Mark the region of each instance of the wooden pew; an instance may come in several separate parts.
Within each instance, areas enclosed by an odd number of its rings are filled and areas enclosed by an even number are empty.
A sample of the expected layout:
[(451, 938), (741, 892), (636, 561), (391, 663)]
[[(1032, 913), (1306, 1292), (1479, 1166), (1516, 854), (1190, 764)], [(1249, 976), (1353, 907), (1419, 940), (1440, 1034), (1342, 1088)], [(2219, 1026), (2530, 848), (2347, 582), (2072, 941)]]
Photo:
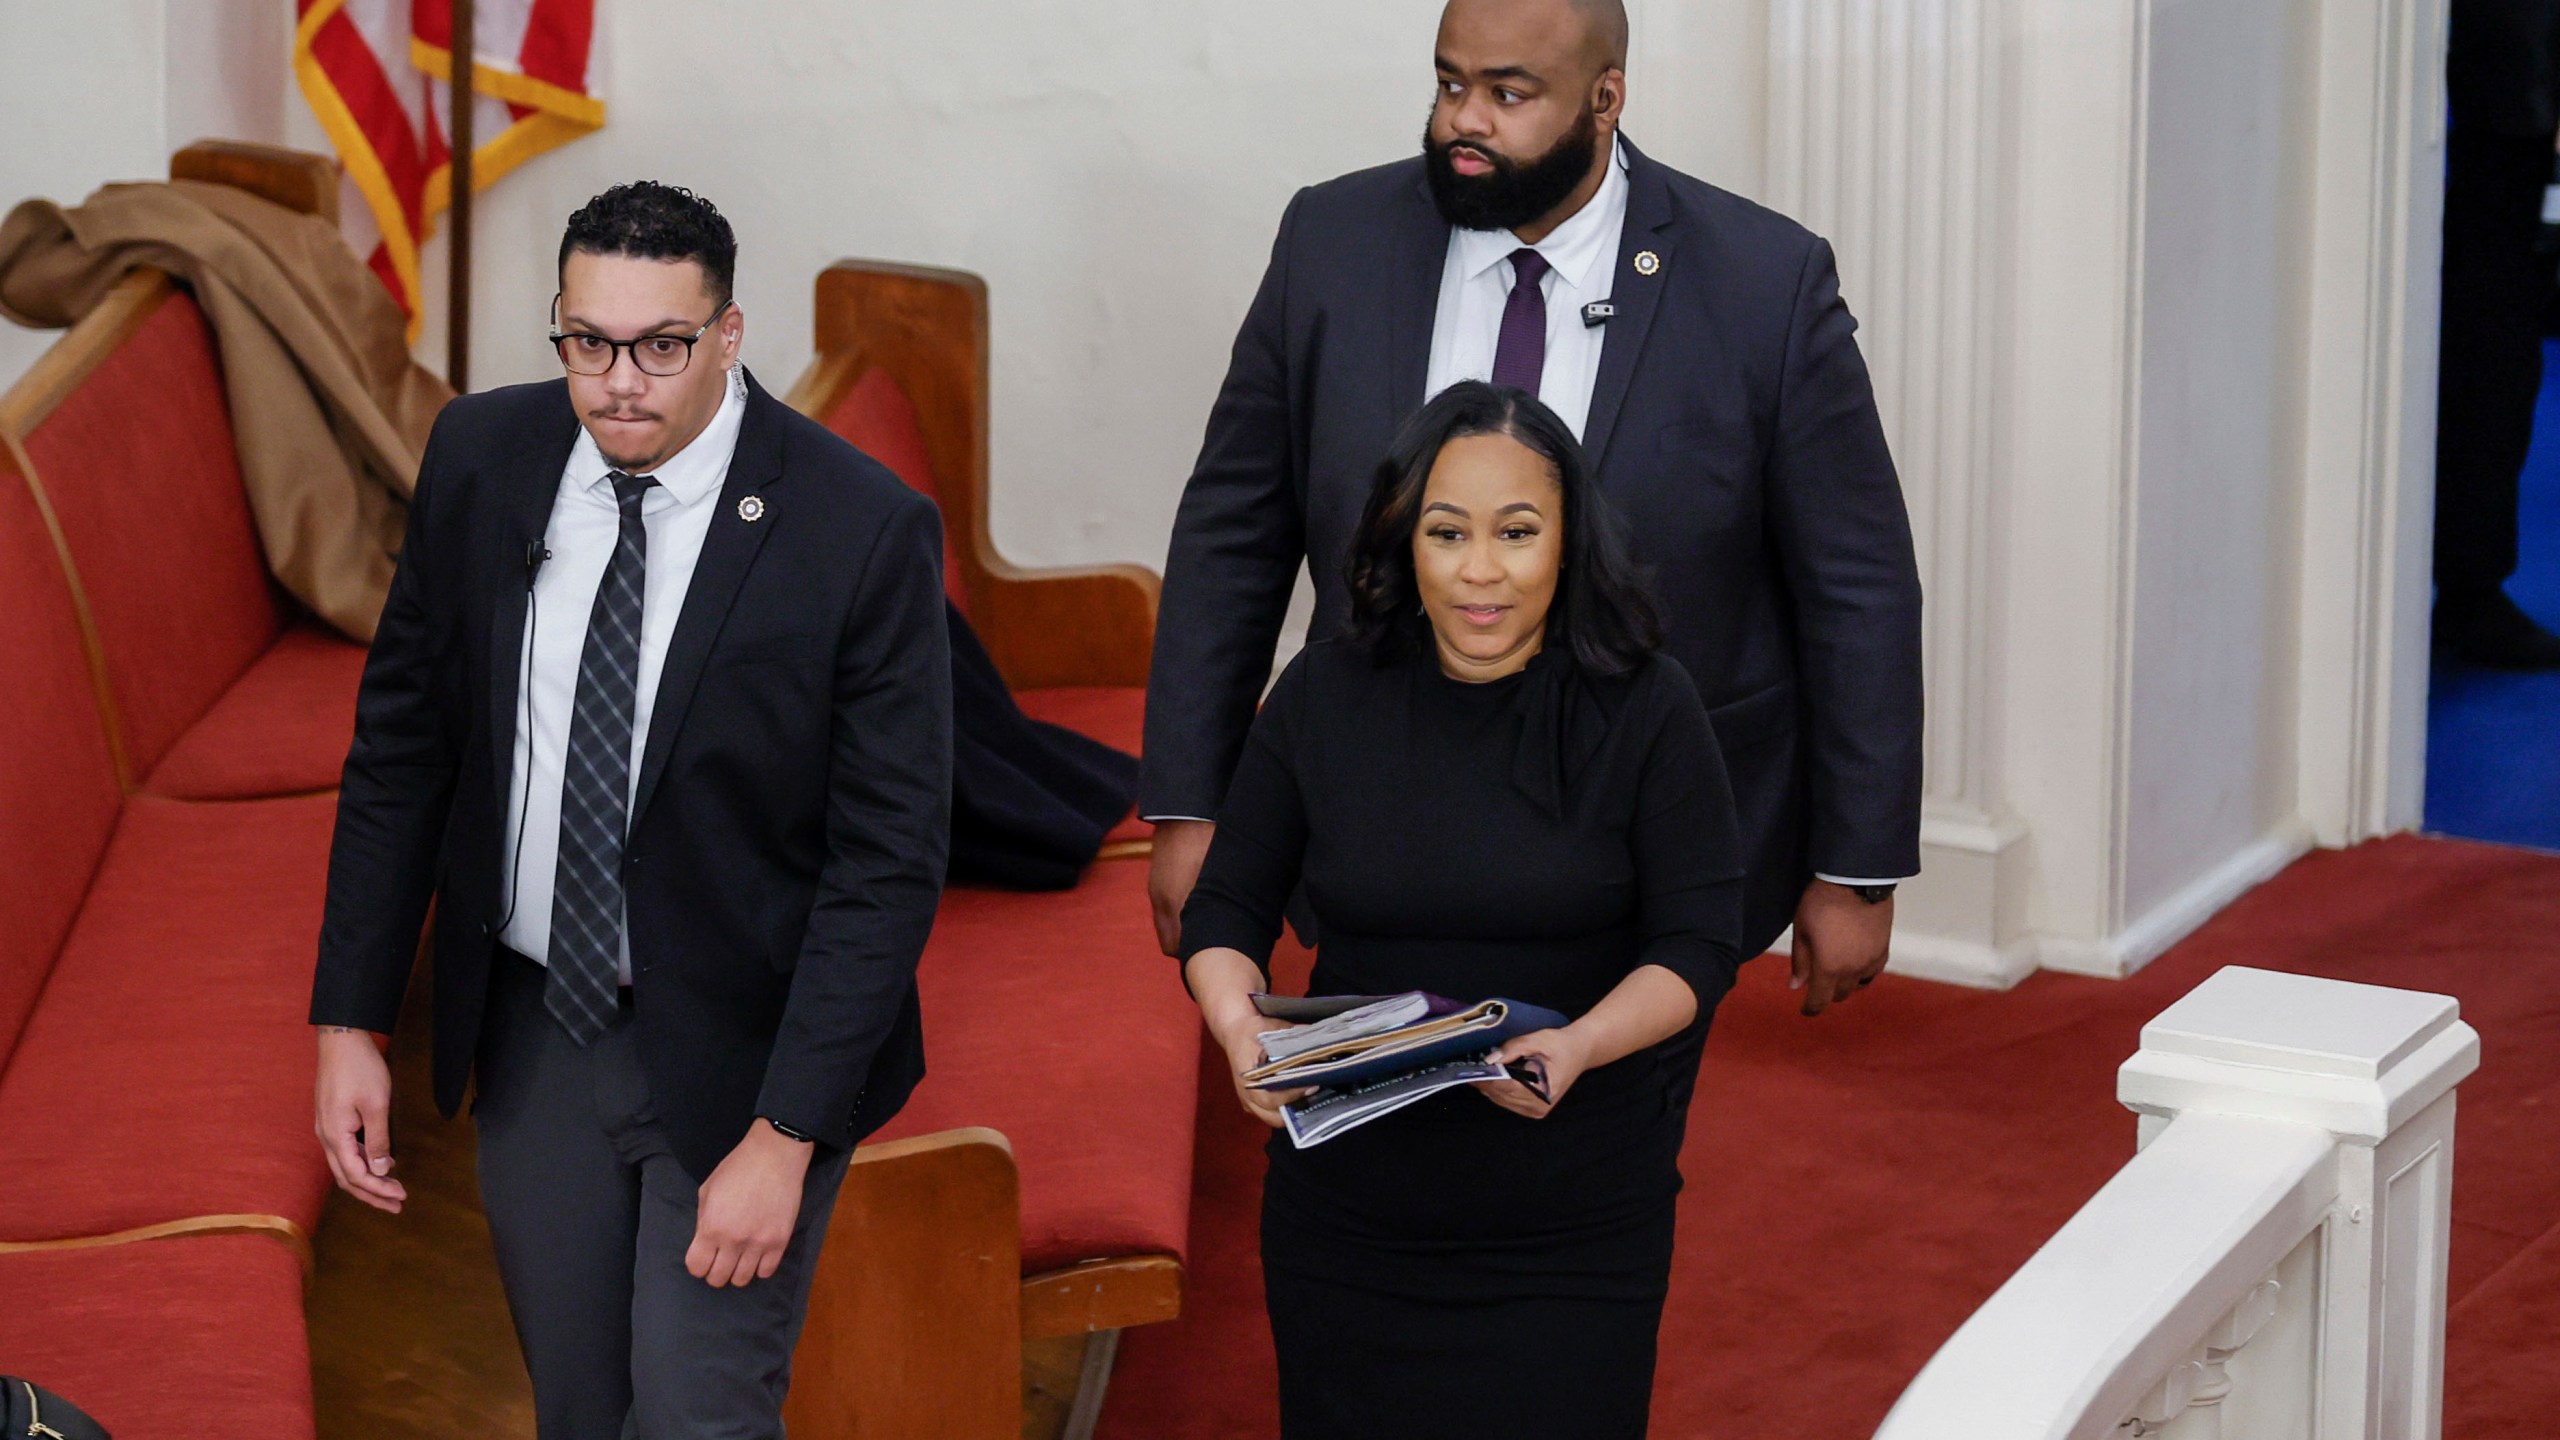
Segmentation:
[[(863, 1147), (849, 1173), (815, 1284), (787, 1416), (793, 1435), (839, 1440), (916, 1436), (1009, 1437), (1020, 1434), (1023, 1342), (1100, 1334), (1104, 1347), (1088, 1359), (1081, 1419), (1089, 1425), (1116, 1330), (1178, 1315), (1184, 1275), (1176, 1253), (1089, 1254), (1024, 1272), (1024, 1190), (1045, 1210), (1044, 1174), (1020, 1170), (1007, 1135), (935, 1098), (931, 1074), (912, 1108), (959, 1127)], [(1028, 571), (996, 552), (988, 525), (988, 308), (985, 282), (965, 272), (870, 261), (840, 261), (816, 279), (816, 358), (790, 391), (789, 402), (879, 458), (943, 508), (950, 590), (1028, 712), (1135, 748), (1159, 585), (1152, 571), (1126, 564)], [(1116, 979), (1153, 987), (1173, 1005), (1156, 1023), (1182, 1030), (1178, 1083), (1186, 1097), (1196, 1088), (1196, 1032), (1169, 961), (1155, 954), (1144, 913), (1144, 827), (1124, 826), (1072, 899), (1102, 891), (1112, 922)], [(928, 1058), (958, 1048), (978, 1060), (954, 1027), (1040, 1027), (1048, 1016), (941, 1013), (934, 1005), (936, 967), (969, 963), (976, 941), (943, 942), (974, 919), (970, 906), (1006, 904), (1010, 916), (1038, 917), (1049, 897), (952, 892), (926, 961)], [(1190, 1163), (1187, 1128), (1175, 1157), (1169, 1148), (1149, 1158), (1187, 1189)], [(1091, 1125), (1113, 1125), (1108, 1076), (1098, 1076)], [(1029, 1069), (1017, 1079), (1024, 1086), (1074, 1085), (1076, 1078)], [(1026, 946), (1059, 939), (1026, 934)], [(1071, 965), (1058, 983), (1079, 983)]]
[(965, 610), (1006, 680), (1017, 692), (1063, 687), (1144, 687), (1150, 659), (1159, 578), (1145, 567), (1123, 564), (1032, 570), (1014, 565), (996, 552), (989, 525), (988, 299), (984, 280), (966, 271), (848, 259), (823, 270), (816, 281), (815, 359), (788, 393), (789, 404), (823, 423), (840, 423), (845, 402), (874, 372), (895, 383), (912, 404), (952, 545)]
[[(25, 767), (0, 794), (0, 847), (20, 880), (0, 912), (0, 1150), (24, 1173), (0, 1198), (0, 1293), (36, 1301), (0, 1309), (0, 1353), (125, 1436), (199, 1433), (214, 1395), (226, 1425), (287, 1440), (314, 1433), (303, 1304), (326, 1174), (309, 1130), (308, 949), (314, 889), (326, 863), (326, 797), (255, 786), (256, 762), (197, 770), (234, 784), (217, 795), (173, 794), (160, 761), (183, 746), (214, 763), (241, 758), (219, 715), (279, 654), (297, 664), (320, 652), (268, 587), (234, 465), (218, 356), (193, 300), (161, 271), (131, 272), (0, 397), (1, 679), (19, 693), (0, 764)], [(337, 180), (328, 160), (296, 152), (206, 141), (175, 156), (171, 177), (229, 184), (306, 213), (330, 214)], [(316, 724), (294, 733), (304, 760), (331, 738), (341, 759), (346, 739)], [(350, 704), (361, 650), (345, 645), (337, 663)], [(184, 1114), (153, 1104), (160, 1093), (190, 1097)], [(154, 569), (122, 563), (139, 550)]]

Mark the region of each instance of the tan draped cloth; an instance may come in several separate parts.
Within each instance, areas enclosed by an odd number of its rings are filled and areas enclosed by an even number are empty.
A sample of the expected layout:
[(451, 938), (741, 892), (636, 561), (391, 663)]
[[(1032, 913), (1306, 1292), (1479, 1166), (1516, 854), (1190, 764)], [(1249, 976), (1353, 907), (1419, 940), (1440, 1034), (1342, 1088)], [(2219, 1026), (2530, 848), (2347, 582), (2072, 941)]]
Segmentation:
[(375, 276), (348, 248), (334, 225), (227, 186), (175, 181), (108, 185), (75, 208), (29, 199), (0, 221), (0, 314), (29, 327), (64, 327), (80, 320), (132, 270), (149, 266), (175, 276), (192, 291), (218, 339), (241, 471), (268, 566), (285, 589), (321, 618), (353, 638), (370, 641), (386, 596), (420, 459), (434, 418), (453, 392), (409, 357), (403, 315)]

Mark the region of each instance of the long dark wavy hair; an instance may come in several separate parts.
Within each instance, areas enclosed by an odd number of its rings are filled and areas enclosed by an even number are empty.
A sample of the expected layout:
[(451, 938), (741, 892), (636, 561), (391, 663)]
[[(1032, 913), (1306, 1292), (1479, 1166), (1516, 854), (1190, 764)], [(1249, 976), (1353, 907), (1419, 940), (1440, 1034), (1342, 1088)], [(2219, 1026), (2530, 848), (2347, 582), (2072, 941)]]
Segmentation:
[(1543, 649), (1570, 655), (1576, 666), (1588, 674), (1612, 676), (1630, 673), (1663, 643), (1660, 618), (1620, 527), (1569, 427), (1533, 396), (1519, 389), (1468, 380), (1451, 386), (1406, 420), (1380, 465), (1347, 557), (1345, 574), (1353, 602), (1348, 638), (1382, 658), (1428, 642), (1430, 622), (1422, 616), (1413, 558), (1414, 533), (1429, 474), (1446, 444), (1460, 437), (1493, 434), (1508, 436), (1545, 460), (1562, 493), (1562, 554), (1555, 595), (1544, 625)]

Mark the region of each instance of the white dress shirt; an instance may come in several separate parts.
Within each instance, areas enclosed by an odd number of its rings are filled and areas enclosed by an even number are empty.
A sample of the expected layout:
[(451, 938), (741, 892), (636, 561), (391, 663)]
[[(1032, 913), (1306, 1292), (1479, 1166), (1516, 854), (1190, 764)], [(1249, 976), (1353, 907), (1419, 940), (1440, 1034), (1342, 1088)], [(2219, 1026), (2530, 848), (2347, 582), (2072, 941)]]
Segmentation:
[[(1539, 396), (1579, 437), (1584, 430), (1608, 326), (1585, 325), (1584, 306), (1611, 298), (1629, 191), (1625, 151), (1612, 140), (1612, 161), (1592, 199), (1533, 246), (1551, 267), (1540, 282), (1546, 303), (1547, 334)], [(1523, 245), (1512, 231), (1453, 229), (1446, 251), (1424, 393), (1428, 398), (1463, 380), (1491, 380), (1502, 317), (1514, 280), (1510, 256)]]
[[(620, 509), (607, 462), (583, 428), (563, 473), (543, 538), (550, 555), (539, 569), (529, 607), (523, 655), (529, 656), (529, 680), (519, 688), (505, 857), (514, 897), (511, 917), (499, 937), (506, 946), (547, 965), (558, 852), (563, 773), (580, 664), (594, 601), (620, 534)], [(702, 433), (657, 468), (641, 503), (647, 544), (629, 771), (636, 791), (659, 679), (673, 632), (732, 460), (744, 409), (744, 376), (733, 367), (722, 404)], [(622, 985), (632, 981), (627, 929), (617, 967)]]

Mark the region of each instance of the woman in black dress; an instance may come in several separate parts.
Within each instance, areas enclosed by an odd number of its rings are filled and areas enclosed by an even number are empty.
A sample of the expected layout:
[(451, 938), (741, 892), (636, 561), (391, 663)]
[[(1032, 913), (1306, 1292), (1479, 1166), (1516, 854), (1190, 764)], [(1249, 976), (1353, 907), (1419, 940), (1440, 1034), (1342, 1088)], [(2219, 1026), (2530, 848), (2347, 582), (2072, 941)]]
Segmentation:
[[(1302, 882), (1320, 943), (1311, 994), (1376, 994), (1418, 989), (1465, 1001), (1501, 996), (1556, 1008), (1573, 1022), (1509, 1041), (1496, 1058), (1542, 1066), (1548, 1099), (1516, 1080), (1446, 1091), (1305, 1151), (1274, 1135), (1264, 1196), (1261, 1242), (1286, 1436), (1299, 1440), (1642, 1436), (1670, 1262), (1686, 1104), (1710, 1011), (1732, 983), (1739, 932), (1740, 851), (1728, 782), (1705, 712), (1685, 671), (1656, 650), (1660, 631), (1570, 431), (1527, 394), (1469, 381), (1431, 400), (1400, 433), (1367, 505), (1348, 566), (1356, 619), (1346, 637), (1311, 645), (1284, 670), (1255, 721), (1182, 922), (1184, 974), (1213, 1035), (1237, 1073), (1257, 1064), (1266, 1021), (1253, 1008), (1288, 899)], [(1287, 1098), (1237, 1085), (1245, 1109), (1274, 1127)]]

